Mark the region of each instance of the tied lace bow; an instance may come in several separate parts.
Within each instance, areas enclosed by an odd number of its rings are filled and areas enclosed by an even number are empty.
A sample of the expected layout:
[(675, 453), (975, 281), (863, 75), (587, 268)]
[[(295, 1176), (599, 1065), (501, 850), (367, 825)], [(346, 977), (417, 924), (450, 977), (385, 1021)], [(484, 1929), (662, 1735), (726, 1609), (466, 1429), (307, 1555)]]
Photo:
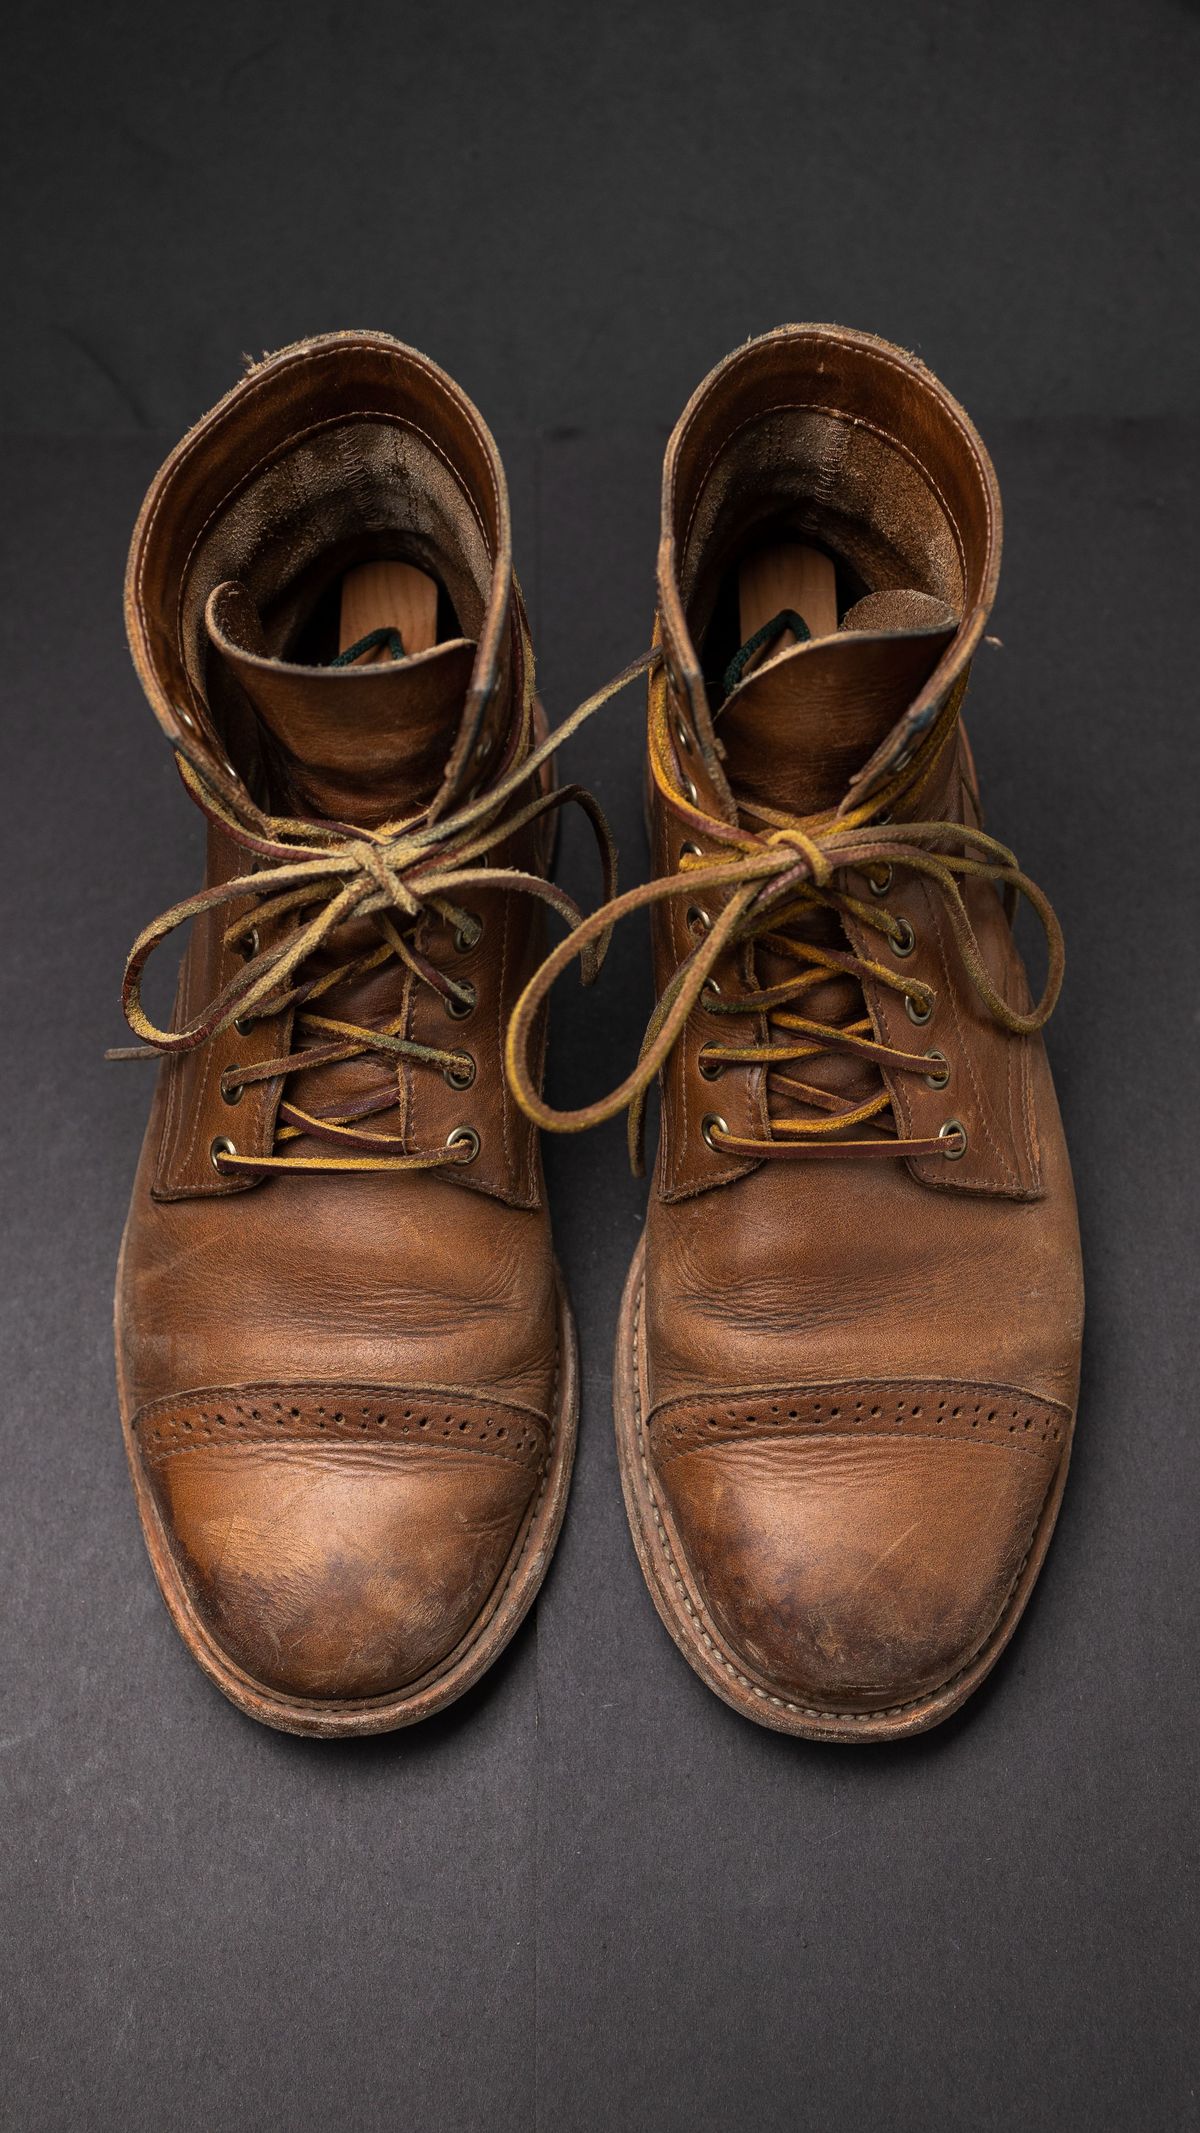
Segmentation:
[[(468, 1055), (405, 1037), (400, 1016), (374, 1028), (319, 1010), (325, 994), (393, 960), (441, 997), (451, 1014), (470, 1011), (474, 990), (428, 960), (415, 939), (417, 921), (430, 913), (454, 931), (458, 947), (468, 949), (479, 937), (479, 922), (460, 899), (478, 889), (518, 892), (537, 897), (578, 929), (582, 914), (571, 898), (540, 875), (487, 862), (497, 846), (570, 801), (584, 809), (600, 847), (606, 899), (616, 891), (615, 848), (604, 815), (585, 788), (575, 785), (528, 794), (547, 761), (599, 705), (643, 667), (641, 661), (581, 707), (487, 792), (432, 822), (423, 819), (367, 830), (263, 814), (240, 787), (233, 798), (217, 791), (191, 756), (178, 755), (183, 782), (204, 813), (251, 859), (253, 869), (174, 904), (138, 936), (127, 960), (122, 991), (123, 1013), (141, 1045), (109, 1052), (113, 1059), (185, 1054), (227, 1029), (296, 1010), (301, 1047), (275, 1058), (237, 1066), (235, 1083), (223, 1080), (223, 1091), (373, 1054), (397, 1067), (404, 1061), (427, 1063), (464, 1087), (474, 1068)], [(284, 1097), (279, 1106), (275, 1152), (269, 1155), (213, 1153), (218, 1170), (404, 1170), (460, 1164), (472, 1161), (479, 1142), (465, 1128), (438, 1149), (406, 1149), (397, 1136), (372, 1131), (359, 1121), (400, 1103), (396, 1073), (387, 1085), (319, 1114)], [(143, 973), (155, 948), (186, 922), (231, 905), (245, 906), (226, 928), (224, 944), (244, 957), (242, 967), (198, 1015), (171, 1028), (157, 1028), (142, 1004)], [(380, 941), (307, 978), (302, 967), (322, 949), (335, 949), (340, 927), (369, 920)], [(603, 927), (581, 952), (585, 984), (597, 976), (608, 943)], [(299, 1135), (331, 1145), (329, 1152), (301, 1156), (285, 1150)]]
[[(701, 1000), (714, 1016), (760, 1015), (772, 1038), (755, 1044), (705, 1043), (700, 1055), (702, 1072), (740, 1064), (765, 1067), (768, 1093), (803, 1101), (820, 1117), (771, 1117), (765, 1137), (732, 1134), (719, 1118), (706, 1123), (708, 1144), (737, 1158), (821, 1157), (873, 1159), (963, 1153), (944, 1138), (908, 1137), (881, 1127), (864, 1138), (844, 1138), (847, 1129), (875, 1123), (891, 1106), (884, 1086), (862, 1101), (847, 1100), (782, 1070), (826, 1052), (846, 1054), (892, 1072), (930, 1074), (930, 1056), (879, 1042), (869, 1015), (838, 1022), (804, 1016), (804, 995), (832, 976), (873, 981), (907, 998), (915, 1021), (927, 1020), (935, 999), (932, 988), (865, 955), (807, 936), (799, 929), (821, 911), (858, 920), (906, 955), (913, 943), (908, 921), (889, 912), (882, 899), (897, 869), (921, 876), (940, 890), (969, 980), (995, 1020), (1015, 1035), (1031, 1034), (1046, 1023), (1060, 992), (1064, 962), (1061, 929), (1048, 900), (1020, 869), (1012, 851), (980, 830), (956, 821), (882, 821), (878, 794), (853, 812), (816, 817), (806, 825), (758, 809), (767, 826), (760, 832), (703, 818), (704, 833), (727, 846), (726, 856), (685, 849), (677, 872), (639, 885), (608, 902), (574, 928), (529, 981), (517, 1004), (508, 1031), (505, 1066), (518, 1103), (538, 1126), (566, 1132), (583, 1130), (628, 1108), (630, 1160), (636, 1175), (643, 1170), (644, 1112), (650, 1088)], [(705, 930), (675, 971), (654, 1011), (635, 1067), (607, 1097), (561, 1112), (547, 1104), (529, 1073), (530, 1039), (539, 1010), (554, 981), (574, 959), (592, 955), (624, 915), (675, 899), (694, 901), (705, 892), (729, 892), (717, 916), (695, 912)], [(1026, 1013), (1011, 1007), (989, 975), (960, 886), (976, 878), (1001, 885), (1010, 924), (1020, 896), (1029, 901), (1046, 934), (1049, 967), (1041, 999)], [(757, 945), (798, 966), (796, 974), (725, 1001), (712, 975), (723, 956)], [(905, 783), (912, 785), (953, 729), (957, 706), (951, 701), (913, 758)], [(652, 720), (651, 765), (660, 793), (677, 814), (681, 806)], [(853, 894), (842, 878), (851, 869), (867, 872), (874, 889), (871, 902)], [(638, 664), (652, 670), (662, 662), (657, 650)]]

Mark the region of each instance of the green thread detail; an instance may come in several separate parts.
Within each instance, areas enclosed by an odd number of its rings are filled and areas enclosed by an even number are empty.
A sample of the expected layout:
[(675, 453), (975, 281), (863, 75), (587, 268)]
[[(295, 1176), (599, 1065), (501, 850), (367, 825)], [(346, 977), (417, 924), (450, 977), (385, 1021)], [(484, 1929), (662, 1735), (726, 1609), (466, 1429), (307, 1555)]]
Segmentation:
[(801, 644), (811, 639), (811, 631), (801, 615), (794, 610), (784, 609), (763, 625), (741, 646), (726, 670), (723, 685), (724, 696), (728, 697), (739, 684), (748, 664), (760, 650), (774, 643), (786, 632), (791, 632)]
[(380, 627), (370, 632), (340, 653), (328, 663), (333, 668), (342, 668), (350, 665), (367, 651), (385, 645), (394, 661), (406, 657), (400, 632), (393, 627)]

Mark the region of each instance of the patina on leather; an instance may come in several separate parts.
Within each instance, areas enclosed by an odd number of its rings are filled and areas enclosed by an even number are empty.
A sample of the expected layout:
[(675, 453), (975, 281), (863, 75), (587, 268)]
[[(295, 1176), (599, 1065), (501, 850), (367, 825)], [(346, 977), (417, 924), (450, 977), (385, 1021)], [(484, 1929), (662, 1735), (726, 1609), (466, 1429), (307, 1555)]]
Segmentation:
[[(553, 1258), (535, 1131), (507, 1092), (498, 1054), (512, 1002), (544, 950), (543, 905), (579, 916), (546, 879), (554, 791), (522, 603), (512, 575), (507, 491), (496, 449), (472, 404), (435, 365), (381, 334), (314, 339), (262, 361), (173, 452), (152, 487), (133, 535), (126, 608), (136, 669), (208, 827), (207, 882), (138, 937), (123, 994), (133, 1031), (163, 1061), (126, 1229), (117, 1297), (118, 1369), (129, 1453), (151, 1556), (177, 1626), (224, 1691), (256, 1717), (296, 1731), (349, 1733), (408, 1723), (457, 1695), (505, 1643), (541, 1581), (562, 1514), (574, 1440), (574, 1335)], [(430, 653), (358, 670), (313, 652), (312, 621), (349, 567), (382, 556), (412, 563), (437, 579), (455, 627)], [(161, 1027), (141, 1002), (142, 970), (155, 948), (191, 921), (173, 1017)]]
[[(647, 1087), (659, 1075), (663, 1107), (654, 1187), (622, 1314), (615, 1387), (623, 1482), (640, 1558), (662, 1617), (701, 1676), (747, 1716), (816, 1738), (882, 1739), (935, 1723), (964, 1699), (1011, 1635), (1047, 1545), (1067, 1467), (1078, 1381), (1083, 1288), (1070, 1168), (1040, 1032), (1058, 996), (1064, 956), (1054, 911), (984, 824), (960, 707), (999, 576), (1001, 506), (989, 458), (963, 411), (919, 362), (884, 342), (836, 328), (790, 327), (746, 345), (703, 382), (666, 450), (648, 742), (652, 878), (584, 921), (527, 985), (508, 1033), (508, 1071), (527, 1116), (572, 1131), (629, 1104), (635, 1161)], [(624, 914), (651, 908), (658, 1003), (639, 1062), (609, 1097), (557, 1114), (541, 1098), (529, 1060), (547, 988)], [(727, 698), (710, 693), (712, 620), (739, 553), (776, 532), (822, 545), (861, 589), (836, 633), (734, 671)], [(1050, 952), (1041, 998), (1031, 999), (1009, 921), (1021, 895), (1040, 917)]]

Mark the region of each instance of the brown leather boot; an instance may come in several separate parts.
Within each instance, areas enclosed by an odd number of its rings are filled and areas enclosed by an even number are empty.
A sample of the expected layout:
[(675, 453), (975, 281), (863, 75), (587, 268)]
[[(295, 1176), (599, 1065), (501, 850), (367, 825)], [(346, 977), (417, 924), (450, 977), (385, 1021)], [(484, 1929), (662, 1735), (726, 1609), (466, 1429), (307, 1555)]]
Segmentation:
[[(509, 1059), (526, 1110), (546, 1125), (609, 1115), (662, 1074), (662, 1126), (655, 1189), (621, 1313), (615, 1396), (622, 1477), (636, 1546), (658, 1610), (696, 1672), (745, 1716), (806, 1737), (862, 1742), (914, 1733), (949, 1715), (984, 1677), (1011, 1636), (1043, 1559), (1064, 1488), (1076, 1402), (1082, 1315), (1081, 1255), (1067, 1154), (1041, 1037), (1062, 973), (1054, 914), (1005, 848), (986, 835), (959, 706), (997, 585), (1000, 503), (988, 455), (961, 409), (917, 361), (874, 338), (828, 328), (786, 328), (739, 349), (700, 386), (669, 443), (664, 474), (658, 645), (650, 689), (649, 766), (654, 881), (599, 913), (544, 965), (518, 1008)], [(609, 1101), (557, 1119), (540, 1100), (522, 1057), (548, 983), (617, 914), (651, 903), (659, 1004), (638, 1069)], [(1051, 948), (1046, 990), (1034, 1006), (1008, 922), (1022, 893), (1042, 918)]]
[[(125, 1007), (135, 1032), (165, 1056), (125, 1233), (117, 1291), (117, 1364), (127, 1448), (150, 1554), (169, 1609), (189, 1648), (225, 1693), (251, 1715), (289, 1731), (339, 1735), (398, 1727), (441, 1708), (477, 1678), (510, 1637), (541, 1584), (564, 1511), (576, 1433), (576, 1368), (571, 1317), (552, 1253), (536, 1135), (507, 1092), (498, 1052), (512, 1002), (544, 949), (542, 902), (566, 903), (545, 881), (552, 807), (527, 628), (512, 572), (506, 483), (493, 440), (469, 401), (441, 371), (391, 338), (358, 332), (305, 342), (263, 361), (182, 441), (153, 483), (134, 534), (127, 581), (127, 621), (138, 674), (209, 828), (207, 887), (142, 934), (126, 972)], [(154, 945), (192, 917), (172, 1028), (155, 1029), (141, 1004), (141, 969)]]

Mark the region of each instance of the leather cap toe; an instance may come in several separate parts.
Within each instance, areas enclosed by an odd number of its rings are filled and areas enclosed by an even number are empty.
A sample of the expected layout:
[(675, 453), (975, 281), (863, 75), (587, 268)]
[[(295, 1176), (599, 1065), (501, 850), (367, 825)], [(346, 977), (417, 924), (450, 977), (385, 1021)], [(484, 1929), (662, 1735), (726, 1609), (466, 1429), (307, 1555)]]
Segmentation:
[(1068, 1411), (1009, 1389), (976, 1386), (855, 1384), (714, 1400), (672, 1402), (652, 1419), (651, 1442), (655, 1472), (686, 1561), (717, 1629), (742, 1667), (771, 1691), (824, 1711), (879, 1710), (918, 1700), (947, 1684), (983, 1645), (997, 1624), (1024, 1562), (1069, 1430)]
[(395, 1388), (294, 1386), (191, 1394), (144, 1409), (136, 1426), (141, 1460), (190, 1600), (221, 1650), (259, 1684), (292, 1697), (323, 1701), (378, 1698), (420, 1680), (468, 1637), (507, 1565), (547, 1454), (545, 1426), (531, 1412), (457, 1393), (403, 1393)]

